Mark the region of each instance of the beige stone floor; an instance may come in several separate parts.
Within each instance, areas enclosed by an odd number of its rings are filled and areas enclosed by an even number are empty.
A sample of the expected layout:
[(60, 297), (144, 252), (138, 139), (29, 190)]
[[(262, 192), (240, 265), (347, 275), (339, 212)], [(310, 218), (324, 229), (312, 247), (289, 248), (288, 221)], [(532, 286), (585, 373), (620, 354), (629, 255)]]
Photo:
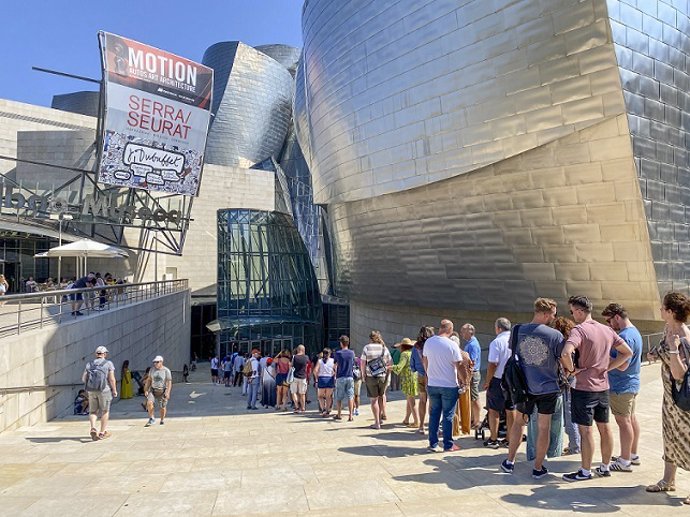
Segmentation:
[(546, 462), (553, 475), (540, 482), (531, 479), (531, 466), (520, 460), (512, 477), (497, 469), (506, 451), (485, 450), (473, 437), (460, 438), (461, 453), (425, 454), (426, 440), (399, 426), (404, 405), (400, 399), (390, 403), (388, 424), (379, 432), (367, 428), (371, 421), (367, 408), (353, 423), (324, 420), (312, 414), (301, 416), (264, 410), (248, 413), (238, 389), (211, 385), (205, 378), (206, 366), (203, 370), (193, 374), (194, 383), (175, 385), (167, 425), (144, 428), (145, 415), (139, 406), (141, 398), (117, 402), (113, 408), (112, 438), (97, 443), (88, 439), (86, 417), (70, 417), (0, 435), (0, 515), (62, 516), (159, 515), (245, 515), (253, 514), (334, 515), (461, 515), (469, 512), (494, 515), (559, 515), (611, 513), (622, 515), (667, 515), (690, 510), (679, 503), (690, 491), (690, 480), (685, 472), (679, 472), (678, 491), (673, 495), (645, 493), (643, 486), (659, 479), (661, 472), (660, 404), (661, 386), (657, 365), (643, 367), (643, 388), (638, 405), (643, 431), (640, 452), (643, 464), (632, 473), (616, 473), (610, 478), (572, 484), (562, 482), (559, 475), (577, 468), (577, 458), (570, 456)]

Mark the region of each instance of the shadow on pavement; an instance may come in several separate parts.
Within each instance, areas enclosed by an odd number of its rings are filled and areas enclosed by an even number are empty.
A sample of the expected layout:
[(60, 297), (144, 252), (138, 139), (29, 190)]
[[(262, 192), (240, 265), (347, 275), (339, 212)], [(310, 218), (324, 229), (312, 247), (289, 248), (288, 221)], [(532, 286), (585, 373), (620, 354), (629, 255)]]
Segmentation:
[(76, 436), (74, 437), (27, 437), (26, 440), (35, 443), (57, 443), (65, 441), (70, 441), (84, 443), (89, 443), (93, 441), (91, 438), (86, 438), (82, 436)]

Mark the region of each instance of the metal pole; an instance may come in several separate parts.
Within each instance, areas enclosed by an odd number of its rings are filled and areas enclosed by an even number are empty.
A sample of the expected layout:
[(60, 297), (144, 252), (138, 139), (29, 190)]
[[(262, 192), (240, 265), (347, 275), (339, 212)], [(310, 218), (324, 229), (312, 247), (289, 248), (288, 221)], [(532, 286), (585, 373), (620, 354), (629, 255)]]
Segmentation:
[(154, 234), (155, 244), (155, 255), (154, 259), (155, 265), (154, 270), (155, 268), (155, 276), (154, 281), (158, 282), (158, 241), (157, 234)]
[[(58, 271), (57, 280), (58, 288), (60, 287), (61, 279), (61, 263), (62, 257), (60, 256), (62, 255), (58, 256)], [(62, 216), (59, 220), (59, 246), (62, 246), (62, 225), (63, 221)]]

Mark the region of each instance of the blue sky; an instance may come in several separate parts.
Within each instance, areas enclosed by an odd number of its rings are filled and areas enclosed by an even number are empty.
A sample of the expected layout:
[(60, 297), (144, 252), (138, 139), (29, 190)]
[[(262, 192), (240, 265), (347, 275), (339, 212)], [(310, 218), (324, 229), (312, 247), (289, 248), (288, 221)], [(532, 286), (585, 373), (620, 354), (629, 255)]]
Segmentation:
[(270, 43), (280, 43), (301, 47), (301, 18), (302, 0), (137, 0), (104, 1), (100, 0), (9, 0), (3, 4), (3, 27), (0, 33), (0, 98), (48, 106), (54, 94), (83, 90), (96, 89), (94, 84), (31, 71), (32, 65), (100, 79), (100, 60), (97, 37), (98, 30), (113, 32), (200, 62), (206, 48), (215, 42), (239, 40), (253, 46)]

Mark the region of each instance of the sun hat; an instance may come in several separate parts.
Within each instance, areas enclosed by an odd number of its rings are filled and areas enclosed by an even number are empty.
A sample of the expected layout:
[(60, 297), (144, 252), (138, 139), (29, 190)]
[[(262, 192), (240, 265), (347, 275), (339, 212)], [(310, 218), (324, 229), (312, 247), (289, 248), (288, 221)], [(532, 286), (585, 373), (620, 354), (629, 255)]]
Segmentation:
[(153, 360), (152, 362), (154, 363), (157, 362), (163, 362), (163, 357), (159, 355), (157, 355)]
[(104, 354), (109, 353), (106, 347), (104, 346), (98, 346), (95, 351), (96, 354)]

